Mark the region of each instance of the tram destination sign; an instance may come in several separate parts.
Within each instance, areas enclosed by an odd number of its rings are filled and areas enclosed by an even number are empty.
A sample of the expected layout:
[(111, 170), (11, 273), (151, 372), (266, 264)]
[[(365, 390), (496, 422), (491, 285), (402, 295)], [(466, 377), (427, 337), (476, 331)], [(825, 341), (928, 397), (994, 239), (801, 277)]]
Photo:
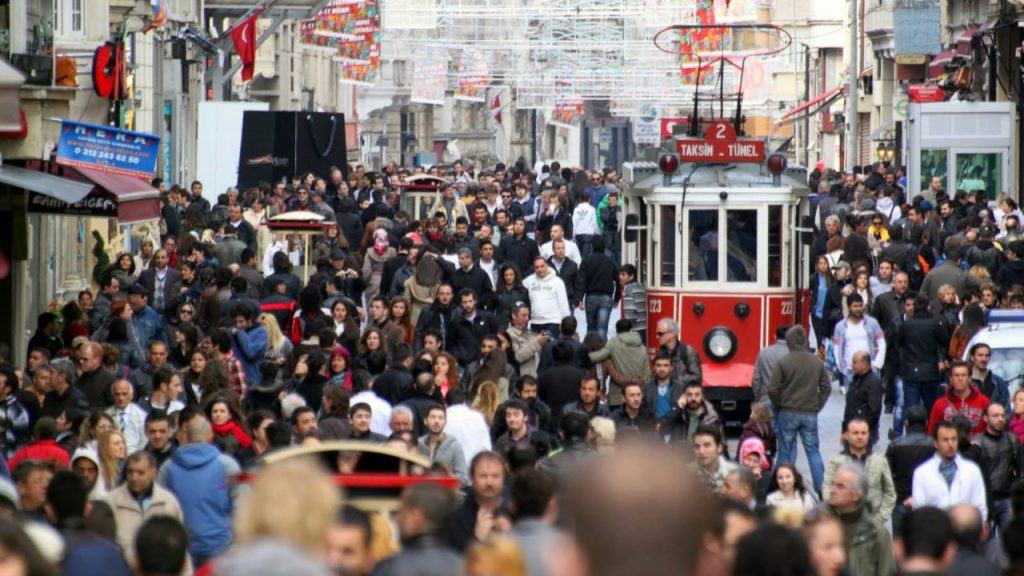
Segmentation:
[(763, 161), (765, 157), (765, 144), (762, 140), (746, 138), (738, 138), (731, 123), (724, 121), (718, 121), (708, 124), (703, 139), (693, 138), (676, 138), (676, 149), (681, 161), (686, 162), (747, 162), (758, 163)]

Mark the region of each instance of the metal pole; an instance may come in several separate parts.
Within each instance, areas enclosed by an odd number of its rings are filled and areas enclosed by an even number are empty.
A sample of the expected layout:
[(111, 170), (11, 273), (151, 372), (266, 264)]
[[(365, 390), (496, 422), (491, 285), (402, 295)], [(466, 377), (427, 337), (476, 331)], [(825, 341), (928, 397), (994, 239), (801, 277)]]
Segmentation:
[[(806, 114), (803, 120), (804, 147), (803, 154), (803, 166), (809, 168), (809, 150), (811, 141), (810, 130), (810, 115)], [(810, 46), (804, 43), (805, 53), (804, 90), (804, 102), (810, 101)]]
[(849, 60), (850, 64), (847, 100), (848, 105), (847, 120), (848, 131), (847, 146), (847, 160), (846, 171), (850, 172), (856, 164), (859, 157), (858, 150), (858, 135), (857, 90), (860, 73), (860, 68), (858, 60), (858, 0), (850, 0), (850, 37)]

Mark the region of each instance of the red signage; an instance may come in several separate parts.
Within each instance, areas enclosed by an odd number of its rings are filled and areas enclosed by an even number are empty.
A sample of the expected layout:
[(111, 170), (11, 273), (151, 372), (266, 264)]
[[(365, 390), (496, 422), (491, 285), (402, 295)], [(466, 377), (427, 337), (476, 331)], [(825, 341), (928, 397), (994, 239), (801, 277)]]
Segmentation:
[(670, 139), (673, 137), (673, 128), (676, 126), (686, 126), (689, 122), (688, 118), (661, 118), (661, 139), (662, 141)]
[(917, 103), (943, 102), (945, 97), (943, 89), (935, 85), (911, 85), (908, 89), (909, 101)]
[(648, 352), (653, 355), (659, 347), (660, 343), (654, 328), (660, 320), (666, 318), (676, 320), (676, 295), (669, 293), (660, 293), (654, 294), (647, 292), (647, 340)]
[(738, 139), (732, 124), (726, 121), (717, 121), (709, 124), (705, 131), (705, 136), (704, 140), (692, 138), (677, 139), (676, 144), (677, 151), (681, 161), (686, 162), (762, 162), (765, 157), (765, 143), (761, 140), (744, 138)]

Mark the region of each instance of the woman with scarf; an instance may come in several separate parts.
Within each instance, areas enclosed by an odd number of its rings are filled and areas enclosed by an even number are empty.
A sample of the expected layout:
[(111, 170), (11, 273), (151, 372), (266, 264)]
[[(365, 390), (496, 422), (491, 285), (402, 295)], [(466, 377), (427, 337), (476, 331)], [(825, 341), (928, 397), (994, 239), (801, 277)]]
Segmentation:
[(347, 390), (351, 390), (352, 384), (352, 376), (351, 355), (347, 349), (340, 347), (335, 347), (332, 351), (328, 369), (329, 385)]
[(367, 284), (365, 294), (368, 302), (373, 300), (380, 292), (380, 284), (384, 266), (396, 253), (395, 249), (390, 247), (387, 230), (378, 227), (373, 233), (373, 244), (366, 252), (363, 265), (362, 276)]
[(238, 459), (243, 450), (250, 448), (252, 441), (251, 437), (243, 426), (245, 421), (242, 417), (234, 399), (226, 393), (221, 392), (215, 394), (207, 401), (205, 411), (212, 425), (214, 436), (214, 444), (223, 453)]
[(422, 311), (433, 303), (442, 281), (442, 270), (434, 256), (427, 256), (427, 250), (425, 249), (419, 253), (413, 276), (405, 282), (404, 297), (411, 305), (411, 314), (410, 321), (415, 327)]

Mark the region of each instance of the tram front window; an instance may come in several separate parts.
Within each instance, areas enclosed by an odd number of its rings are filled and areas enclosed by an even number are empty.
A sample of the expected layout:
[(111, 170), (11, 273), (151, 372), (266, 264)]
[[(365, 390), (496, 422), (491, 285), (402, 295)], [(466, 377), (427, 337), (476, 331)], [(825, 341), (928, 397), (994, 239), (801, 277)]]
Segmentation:
[(729, 282), (757, 282), (757, 247), (758, 239), (757, 220), (758, 214), (757, 210), (727, 210), (727, 278)]
[(719, 234), (719, 213), (717, 209), (708, 210), (690, 210), (689, 215), (689, 235), (688, 280), (693, 281), (718, 281), (718, 270), (719, 252), (718, 248)]

